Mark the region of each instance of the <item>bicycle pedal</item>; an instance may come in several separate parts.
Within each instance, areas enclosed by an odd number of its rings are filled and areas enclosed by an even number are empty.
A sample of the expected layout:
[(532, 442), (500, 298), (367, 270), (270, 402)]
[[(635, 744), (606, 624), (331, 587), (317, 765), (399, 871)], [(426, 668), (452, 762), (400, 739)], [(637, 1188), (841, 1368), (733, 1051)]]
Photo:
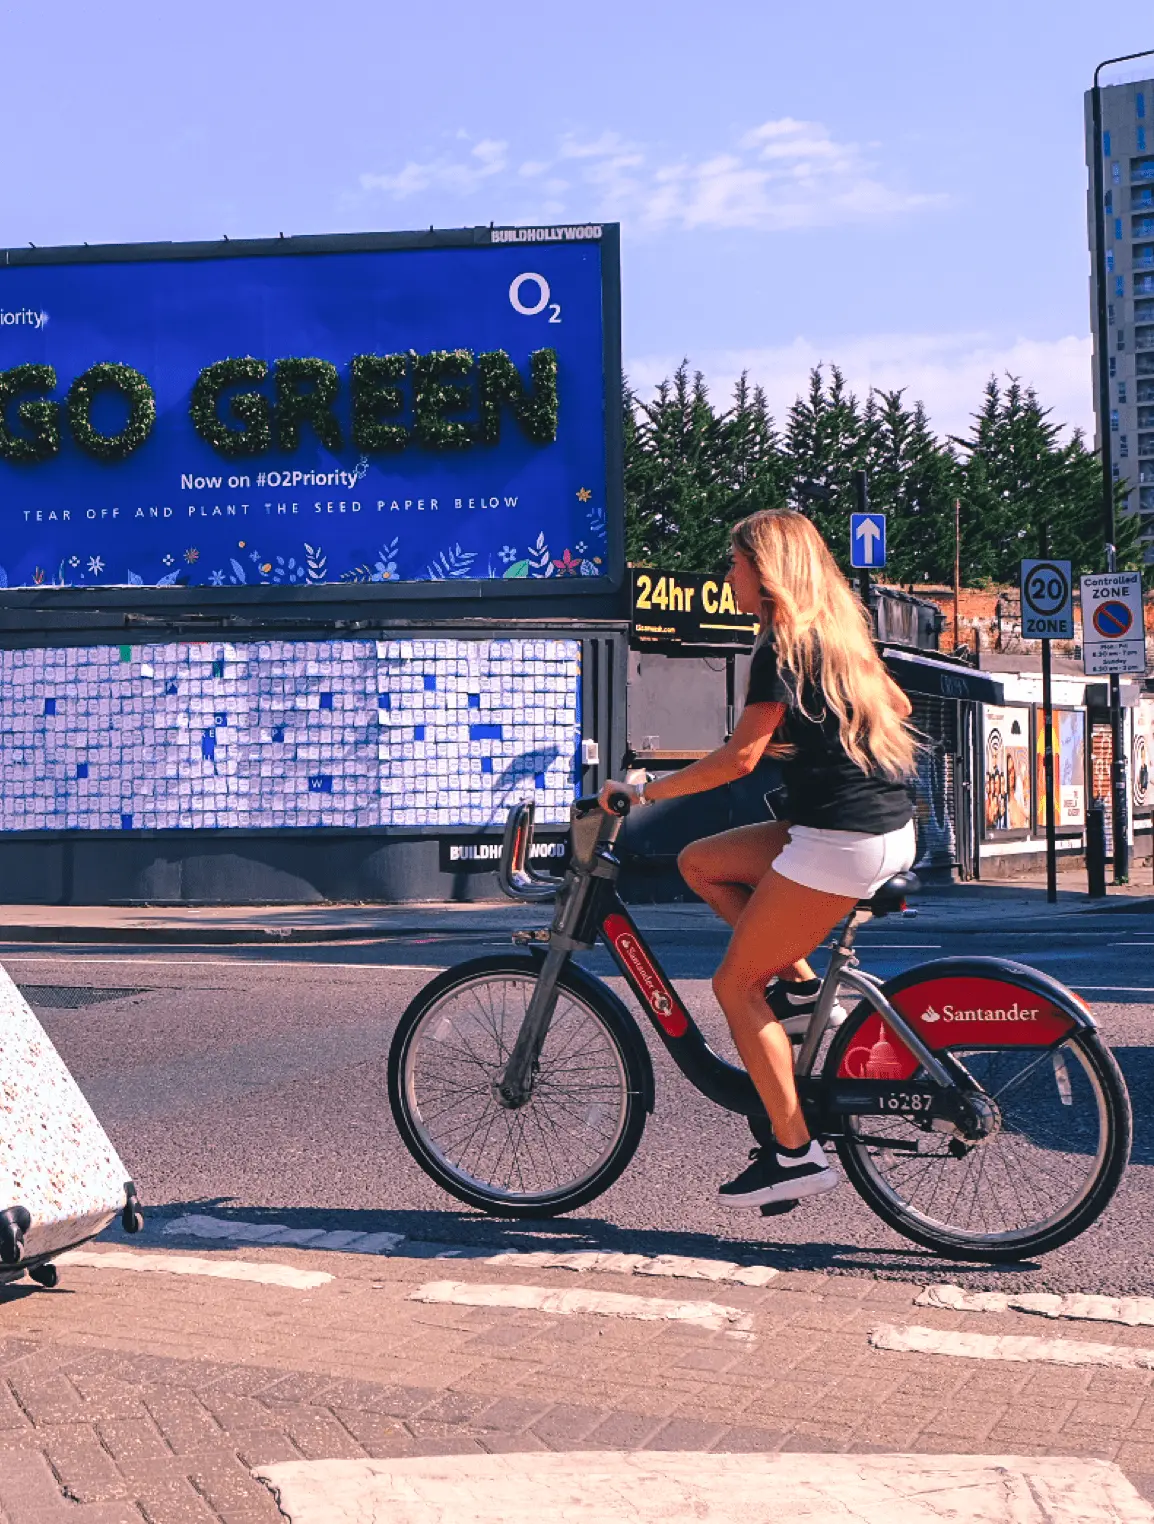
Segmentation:
[(763, 1205), (758, 1209), (763, 1217), (771, 1217), (787, 1213), (795, 1209), (799, 1203), (795, 1200), (787, 1200)]

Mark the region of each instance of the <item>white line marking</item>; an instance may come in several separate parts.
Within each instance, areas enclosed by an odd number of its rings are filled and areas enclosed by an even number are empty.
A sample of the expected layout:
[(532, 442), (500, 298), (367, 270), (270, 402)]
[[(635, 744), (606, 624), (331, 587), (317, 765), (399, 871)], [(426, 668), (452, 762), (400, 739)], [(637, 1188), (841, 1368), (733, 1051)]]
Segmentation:
[(1114, 1298), (1095, 1294), (1073, 1293), (1062, 1295), (1043, 1293), (971, 1292), (954, 1285), (929, 1286), (916, 1298), (915, 1305), (945, 1308), (952, 1310), (999, 1313), (1017, 1311), (1051, 1318), (1113, 1322), (1131, 1326), (1154, 1326), (1154, 1298), (1137, 1296)]
[(825, 1524), (851, 1519), (860, 1524), (942, 1524), (943, 1519), (965, 1520), (969, 1524), (1150, 1524), (1154, 1513), (1114, 1463), (1085, 1459), (930, 1455), (740, 1454), (645, 1451), (459, 1455), (402, 1459), (298, 1461), (256, 1467), (252, 1474), (271, 1488), (289, 1524), (365, 1524), (371, 1520), (404, 1520), (408, 1524), (513, 1524), (562, 1519), (577, 1524), (762, 1524), (769, 1519)]
[(865, 949), (871, 950), (941, 950), (943, 944), (934, 944), (922, 942), (914, 943), (882, 942), (869, 941), (863, 938), (857, 938), (857, 945)]
[(1084, 991), (1127, 992), (1150, 994), (1154, 994), (1154, 987), (1142, 986), (1121, 986), (1094, 984), (1080, 984), (1072, 987), (1077, 990)]
[[(676, 1255), (649, 1256), (609, 1251), (503, 1251), (493, 1254), (475, 1246), (449, 1245), (434, 1255), (435, 1259), (478, 1259), (491, 1265), (530, 1269), (564, 1269), (581, 1273), (591, 1271), (722, 1282), (762, 1288), (779, 1274), (774, 1267)], [(277, 1224), (254, 1223), (199, 1214), (185, 1214), (164, 1224), (164, 1234), (226, 1242), (292, 1245), (327, 1251), (403, 1255), (404, 1234), (392, 1232), (369, 1234), (349, 1230), (293, 1229)]]
[(200, 1214), (185, 1214), (166, 1223), (163, 1230), (165, 1234), (228, 1242), (244, 1242), (289, 1245), (339, 1252), (353, 1252), (371, 1254), (391, 1254), (404, 1239), (404, 1235), (394, 1232), (366, 1233), (347, 1230), (295, 1229), (279, 1224), (262, 1224), (217, 1218)]
[(108, 1251), (73, 1250), (58, 1256), (56, 1263), (77, 1265), (89, 1268), (199, 1276), (251, 1282), (300, 1290), (315, 1289), (334, 1280), (333, 1275), (318, 1271), (306, 1271), (287, 1265), (231, 1260), (213, 1260), (155, 1250), (147, 1251), (112, 1250)]
[[(607, 1251), (579, 1251), (568, 1253), (541, 1251), (506, 1251), (485, 1259), (485, 1263), (496, 1266), (508, 1265), (515, 1268), (550, 1268), (565, 1269), (582, 1273), (592, 1271), (725, 1282), (759, 1287), (767, 1284), (780, 1273), (769, 1265), (743, 1266), (735, 1262), (674, 1255), (648, 1256)], [(439, 1257), (458, 1257), (448, 1254)]]
[(914, 1326), (900, 1327), (881, 1325), (870, 1332), (869, 1341), (875, 1348), (906, 1353), (921, 1353), (982, 1360), (1057, 1364), (1071, 1366), (1102, 1366), (1121, 1369), (1144, 1370), (1154, 1369), (1154, 1350), (1061, 1339), (1021, 1335), (989, 1335), (933, 1329)]
[[(307, 959), (200, 959), (186, 958), (176, 955), (166, 958), (104, 956), (97, 948), (94, 952), (90, 944), (56, 944), (63, 946), (84, 946), (83, 959), (98, 958), (102, 964), (121, 964), (136, 965), (230, 967), (244, 966), (265, 967), (271, 962), (309, 963), (319, 969), (359, 970), (369, 972), (378, 972), (383, 968), (395, 968), (417, 972), (439, 972), (447, 966), (443, 963), (432, 965), (404, 963), (399, 964), (379, 963), (335, 963), (319, 960), (312, 962)], [(48, 956), (13, 954), (4, 958), (5, 964), (20, 962), (37, 963), (76, 963), (79, 959), (62, 954)], [(269, 951), (284, 951), (282, 947), (272, 946)], [(304, 947), (310, 944), (289, 944), (298, 947)], [(0, 942), (0, 946), (14, 945)]]
[(729, 1306), (708, 1302), (681, 1302), (656, 1298), (645, 1298), (622, 1293), (578, 1290), (561, 1291), (544, 1287), (510, 1284), (483, 1284), (440, 1281), (421, 1285), (407, 1299), (426, 1303), (536, 1310), (562, 1316), (585, 1314), (648, 1321), (674, 1321), (718, 1331), (725, 1329), (748, 1331), (752, 1323), (751, 1315)]

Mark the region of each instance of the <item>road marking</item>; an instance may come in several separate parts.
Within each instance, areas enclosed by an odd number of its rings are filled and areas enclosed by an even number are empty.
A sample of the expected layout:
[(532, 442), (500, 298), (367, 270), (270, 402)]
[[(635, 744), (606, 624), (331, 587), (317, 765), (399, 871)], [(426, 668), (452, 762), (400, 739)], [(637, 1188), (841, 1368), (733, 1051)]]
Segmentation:
[(740, 1454), (645, 1451), (596, 1452), (458, 1455), (401, 1459), (296, 1461), (256, 1467), (252, 1474), (270, 1488), (289, 1524), (363, 1524), (369, 1520), (404, 1519), (409, 1524), (498, 1524), (562, 1518), (575, 1524), (725, 1524), (774, 1519), (803, 1519), (816, 1524), (852, 1519), (863, 1524), (940, 1524), (945, 1517), (979, 1524), (1150, 1524), (1154, 1514), (1116, 1464), (1072, 1458), (940, 1455)]
[(353, 1252), (371, 1254), (390, 1254), (404, 1239), (404, 1235), (396, 1232), (365, 1233), (347, 1230), (327, 1230), (323, 1228), (296, 1229), (277, 1223), (255, 1223), (217, 1218), (199, 1214), (187, 1214), (166, 1223), (163, 1230), (165, 1234), (227, 1242), (287, 1245), (320, 1249), (336, 1252)]
[(577, 1290), (564, 1291), (531, 1285), (466, 1283), (450, 1281), (438, 1281), (419, 1286), (407, 1299), (425, 1303), (535, 1310), (561, 1316), (587, 1314), (644, 1321), (674, 1321), (716, 1331), (726, 1330), (749, 1331), (752, 1321), (751, 1315), (736, 1308), (711, 1302), (679, 1301), (641, 1297), (623, 1293)]
[(1078, 991), (1128, 992), (1133, 993), (1154, 994), (1154, 987), (1148, 986), (1123, 986), (1092, 984), (1079, 984), (1071, 987)]
[(289, 1265), (230, 1260), (214, 1260), (156, 1250), (144, 1251), (115, 1250), (103, 1251), (73, 1250), (58, 1256), (55, 1263), (76, 1265), (90, 1268), (200, 1276), (251, 1282), (300, 1290), (315, 1289), (334, 1280), (331, 1274), (318, 1271), (305, 1271)]
[(869, 941), (859, 936), (856, 945), (861, 948), (871, 950), (941, 950), (943, 944), (934, 944), (922, 942), (915, 943), (881, 942)]
[(916, 1298), (915, 1305), (945, 1308), (952, 1310), (999, 1313), (1018, 1311), (1050, 1318), (1113, 1322), (1131, 1326), (1154, 1326), (1154, 1298), (1136, 1296), (1116, 1298), (1084, 1293), (1057, 1294), (1031, 1293), (972, 1292), (954, 1285), (929, 1286)]
[[(156, 965), (170, 967), (174, 965), (235, 968), (239, 966), (266, 967), (272, 962), (308, 962), (320, 969), (362, 970), (368, 972), (378, 971), (383, 968), (396, 968), (418, 972), (441, 972), (446, 966), (443, 962), (435, 965), (374, 963), (336, 963), (312, 959), (256, 959), (246, 958), (192, 959), (175, 955), (166, 958), (105, 956), (97, 946), (89, 944), (57, 944), (63, 946), (84, 948), (83, 957), (87, 959), (97, 956), (102, 964)], [(5, 965), (17, 962), (36, 963), (74, 963), (78, 961), (75, 955), (59, 954), (52, 956), (13, 954), (4, 958)], [(270, 951), (283, 952), (286, 948), (273, 946)], [(302, 950), (307, 944), (289, 944)], [(0, 947), (20, 944), (0, 943)], [(321, 944), (311, 944), (314, 948)]]
[(1121, 1369), (1154, 1370), (1154, 1350), (1054, 1338), (1050, 1339), (1023, 1335), (994, 1335), (933, 1329), (914, 1326), (900, 1327), (881, 1325), (870, 1332), (869, 1341), (874, 1348), (905, 1353), (921, 1353), (982, 1360), (1057, 1364), (1071, 1366), (1102, 1366)]
[[(484, 1260), (489, 1265), (509, 1265), (520, 1268), (550, 1268), (565, 1269), (581, 1273), (595, 1271), (722, 1282), (759, 1287), (766, 1285), (780, 1273), (775, 1268), (764, 1265), (743, 1266), (735, 1262), (675, 1255), (647, 1256), (606, 1251), (578, 1251), (570, 1253), (557, 1253), (545, 1251), (505, 1251)], [(456, 1257), (447, 1254), (438, 1257)]]
[[(478, 1259), (490, 1265), (535, 1269), (564, 1269), (581, 1273), (590, 1271), (722, 1282), (758, 1287), (766, 1285), (780, 1273), (771, 1266), (668, 1254), (655, 1256), (595, 1250), (567, 1252), (507, 1250), (494, 1254), (490, 1248), (464, 1245), (447, 1245), (431, 1256), (436, 1259)], [(278, 1224), (256, 1223), (187, 1213), (164, 1224), (164, 1234), (226, 1242), (292, 1245), (327, 1251), (372, 1254), (404, 1254), (399, 1246), (406, 1242), (418, 1246), (398, 1232), (383, 1232), (371, 1234), (349, 1230), (293, 1229)], [(421, 1242), (420, 1248), (426, 1251), (435, 1246)]]

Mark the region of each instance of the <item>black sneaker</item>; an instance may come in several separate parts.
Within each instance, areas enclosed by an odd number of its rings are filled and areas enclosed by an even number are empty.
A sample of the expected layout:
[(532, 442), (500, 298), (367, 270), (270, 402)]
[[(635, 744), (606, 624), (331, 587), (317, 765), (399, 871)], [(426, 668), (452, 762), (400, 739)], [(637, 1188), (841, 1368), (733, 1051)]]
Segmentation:
[[(820, 986), (820, 981), (792, 982), (775, 978), (767, 988), (765, 998), (770, 1009), (793, 1042), (800, 1042), (804, 1037), (817, 1002)], [(846, 1008), (836, 1001), (831, 1012), (830, 1029), (841, 1026), (847, 1016)]]
[(750, 1165), (733, 1180), (720, 1186), (719, 1199), (724, 1205), (735, 1207), (758, 1207), (779, 1202), (799, 1200), (829, 1192), (840, 1183), (840, 1176), (829, 1166), (822, 1145), (814, 1139), (805, 1154), (796, 1159), (781, 1153), (775, 1147), (757, 1148), (750, 1151)]

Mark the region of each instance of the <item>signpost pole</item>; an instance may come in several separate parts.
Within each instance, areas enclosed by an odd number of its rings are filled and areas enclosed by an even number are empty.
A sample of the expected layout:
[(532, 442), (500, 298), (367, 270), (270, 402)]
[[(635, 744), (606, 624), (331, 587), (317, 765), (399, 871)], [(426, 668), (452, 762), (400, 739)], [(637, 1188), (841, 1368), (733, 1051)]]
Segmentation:
[[(862, 514), (869, 513), (868, 476), (866, 470), (856, 470), (853, 474), (853, 479), (856, 502), (856, 511)], [(868, 617), (871, 613), (870, 592), (870, 575), (868, 569), (861, 567), (858, 571), (859, 592), (862, 604)]]
[(1057, 903), (1056, 864), (1056, 833), (1053, 734), (1052, 672), (1051, 642), (1047, 639), (1041, 642), (1044, 743), (1044, 784), (1046, 823), (1046, 863), (1047, 899), (1049, 903)]
[[(1112, 801), (1113, 876), (1114, 884), (1125, 885), (1129, 883), (1128, 794), (1123, 715), (1119, 673), (1111, 673), (1108, 678), (1109, 684), (1112, 762), (1111, 769)], [(1107, 571), (1117, 571), (1115, 545), (1107, 544)]]
[(736, 717), (736, 653), (727, 653), (725, 658), (726, 696), (725, 736), (727, 741), (732, 735), (735, 727)]

